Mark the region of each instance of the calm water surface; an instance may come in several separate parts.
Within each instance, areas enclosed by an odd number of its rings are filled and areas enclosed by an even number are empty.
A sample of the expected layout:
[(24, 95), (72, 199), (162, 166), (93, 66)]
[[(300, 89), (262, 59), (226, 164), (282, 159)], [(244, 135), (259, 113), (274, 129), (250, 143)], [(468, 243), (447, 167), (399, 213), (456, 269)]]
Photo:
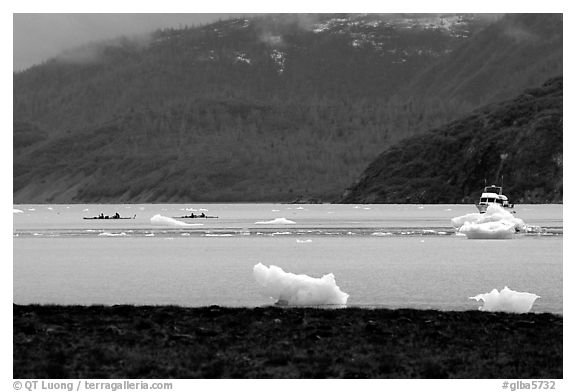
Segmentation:
[[(349, 294), (348, 306), (408, 307), (454, 310), (476, 309), (479, 304), (467, 298), (506, 285), (515, 290), (532, 292), (541, 296), (534, 305), (533, 311), (562, 313), (562, 205), (518, 205), (515, 214), (529, 225), (545, 228), (542, 234), (517, 235), (512, 240), (471, 240), (455, 235), (450, 223), (450, 218), (477, 211), (471, 205), (304, 205), (258, 204), (148, 205), (15, 205), (14, 222), (14, 302), (19, 304), (36, 303), (79, 304), (174, 304), (188, 306), (220, 305), (225, 306), (259, 306), (272, 304), (273, 300), (262, 296), (252, 276), (252, 267), (258, 263), (277, 265), (286, 271), (319, 277), (332, 271), (341, 290)], [(177, 219), (193, 225), (183, 227), (151, 222), (150, 218), (157, 214), (167, 217), (189, 215), (193, 210), (195, 214), (203, 212), (219, 219)], [(106, 215), (137, 216), (130, 220), (83, 220), (102, 213)], [(286, 218), (295, 224), (260, 224), (278, 218)]]

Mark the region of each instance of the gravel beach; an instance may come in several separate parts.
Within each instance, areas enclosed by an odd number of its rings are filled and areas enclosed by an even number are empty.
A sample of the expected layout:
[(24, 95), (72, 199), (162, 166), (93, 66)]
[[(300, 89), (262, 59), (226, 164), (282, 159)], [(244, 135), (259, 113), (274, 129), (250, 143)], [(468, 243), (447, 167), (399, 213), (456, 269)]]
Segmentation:
[(13, 305), (13, 378), (136, 378), (140, 379), (223, 378), (538, 378), (554, 379), (563, 377), (563, 316), (546, 313), (511, 314), (474, 311), (438, 311), (434, 310), (349, 308), (335, 309), (283, 307), (239, 308), (210, 307), (190, 308), (170, 306), (81, 306)]

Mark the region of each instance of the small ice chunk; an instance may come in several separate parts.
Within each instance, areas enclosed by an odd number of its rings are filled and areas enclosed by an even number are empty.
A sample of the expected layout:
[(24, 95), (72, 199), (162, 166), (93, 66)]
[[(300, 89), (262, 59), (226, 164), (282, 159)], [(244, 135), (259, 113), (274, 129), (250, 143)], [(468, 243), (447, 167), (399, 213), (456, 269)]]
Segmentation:
[(299, 243), (310, 243), (313, 241), (310, 239), (304, 239), (306, 240), (297, 239), (296, 242)]
[(279, 303), (287, 305), (345, 305), (349, 295), (341, 291), (336, 284), (334, 276), (332, 273), (325, 275), (320, 278), (315, 278), (302, 274), (294, 274), (289, 272), (285, 272), (279, 267), (272, 265), (269, 267), (259, 263), (253, 267), (253, 275), (255, 279), (262, 287), (262, 292), (265, 296), (273, 298)]
[(541, 297), (535, 294), (524, 292), (519, 292), (512, 290), (505, 286), (499, 293), (497, 289), (493, 289), (490, 293), (480, 294), (468, 298), (478, 301), (482, 300), (485, 304), (479, 307), (479, 310), (484, 311), (499, 312), (497, 311), (517, 313), (525, 313), (530, 311), (536, 299), (541, 298)]
[(23, 211), (19, 209), (13, 208), (13, 212), (14, 214), (23, 213)]
[(182, 222), (175, 219), (158, 214), (157, 214), (150, 218), (151, 223), (157, 224), (159, 225), (176, 226), (185, 227), (196, 226), (200, 226), (204, 224), (199, 223), (194, 223), (194, 224)]
[(124, 232), (118, 233), (103, 232), (98, 234), (98, 236), (116, 237), (119, 236), (124, 236), (128, 235)]
[(292, 221), (282, 217), (283, 218), (276, 218), (272, 220), (268, 221), (260, 221), (254, 223), (256, 224), (294, 224), (297, 222)]

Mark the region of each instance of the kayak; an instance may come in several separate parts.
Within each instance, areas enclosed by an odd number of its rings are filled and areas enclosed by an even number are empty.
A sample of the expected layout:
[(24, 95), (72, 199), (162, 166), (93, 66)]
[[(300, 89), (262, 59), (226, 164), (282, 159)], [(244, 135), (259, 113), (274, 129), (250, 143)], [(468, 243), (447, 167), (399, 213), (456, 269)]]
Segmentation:
[(212, 218), (218, 218), (218, 216), (193, 216), (195, 217), (187, 216), (181, 216), (179, 217), (174, 217), (172, 218), (179, 219), (195, 219)]
[(134, 217), (120, 217), (118, 218), (106, 216), (104, 217), (83, 217), (83, 219), (88, 220), (116, 220), (135, 219), (136, 217), (136, 215), (132, 216)]

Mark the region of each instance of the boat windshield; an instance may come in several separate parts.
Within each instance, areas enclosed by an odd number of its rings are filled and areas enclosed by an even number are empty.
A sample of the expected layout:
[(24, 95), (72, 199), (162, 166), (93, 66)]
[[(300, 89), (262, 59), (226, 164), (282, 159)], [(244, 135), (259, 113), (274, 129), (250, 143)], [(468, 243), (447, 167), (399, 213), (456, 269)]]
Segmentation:
[(501, 187), (499, 187), (492, 185), (493, 186), (486, 187), (485, 190), (486, 193), (492, 193), (501, 194)]

